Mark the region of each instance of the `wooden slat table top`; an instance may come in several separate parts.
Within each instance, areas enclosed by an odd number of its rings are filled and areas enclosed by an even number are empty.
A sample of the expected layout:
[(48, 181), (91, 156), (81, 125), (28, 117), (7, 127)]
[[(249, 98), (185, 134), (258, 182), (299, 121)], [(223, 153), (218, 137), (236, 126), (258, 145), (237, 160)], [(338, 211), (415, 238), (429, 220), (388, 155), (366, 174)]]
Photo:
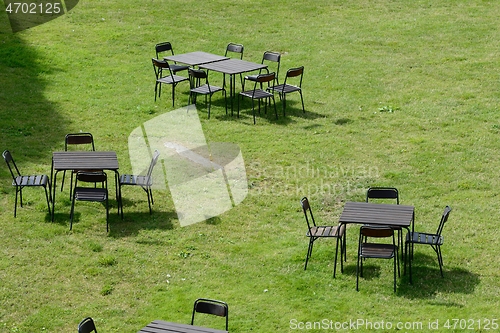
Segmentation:
[(232, 75), (237, 74), (254, 71), (262, 69), (267, 68), (267, 65), (247, 61), (238, 59), (234, 59), (230, 58), (230, 59), (220, 61), (201, 65), (198, 67), (219, 72), (226, 74)]
[(161, 320), (155, 320), (147, 325), (147, 326), (141, 329), (138, 333), (228, 333), (227, 331), (197, 326), (184, 324), (163, 321)]
[(118, 170), (119, 168), (117, 156), (116, 152), (112, 151), (63, 151), (59, 152), (54, 152), (52, 160), (53, 165), (53, 169), (57, 171), (68, 170)]
[(228, 57), (214, 54), (201, 51), (195, 51), (195, 52), (173, 55), (165, 56), (164, 59), (171, 61), (178, 62), (193, 66), (197, 66), (203, 64), (229, 59)]
[(390, 225), (407, 228), (410, 226), (414, 218), (414, 206), (390, 204), (384, 204), (360, 202), (346, 202), (344, 209), (339, 219), (339, 222), (345, 224), (353, 223), (355, 224)]

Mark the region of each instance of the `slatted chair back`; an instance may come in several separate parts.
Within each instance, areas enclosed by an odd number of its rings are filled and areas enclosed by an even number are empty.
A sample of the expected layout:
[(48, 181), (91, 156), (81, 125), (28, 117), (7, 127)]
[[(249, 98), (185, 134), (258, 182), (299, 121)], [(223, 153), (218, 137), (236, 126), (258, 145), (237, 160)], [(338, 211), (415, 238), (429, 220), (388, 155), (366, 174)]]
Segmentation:
[(228, 306), (226, 302), (210, 299), (200, 298), (195, 301), (193, 308), (191, 324), (192, 326), (194, 323), (195, 313), (200, 313), (218, 316), (221, 317), (225, 317), (225, 328), (228, 332)]
[(307, 197), (303, 197), (300, 202), (302, 207), (305, 218), (308, 228), (309, 232), (311, 232), (311, 225), (316, 228), (316, 224), (315, 222), (313, 213)]
[(445, 224), (447, 221), (451, 211), (451, 208), (448, 206), (446, 206), (443, 213), (438, 227), (436, 233), (437, 236), (441, 237), (442, 232)]

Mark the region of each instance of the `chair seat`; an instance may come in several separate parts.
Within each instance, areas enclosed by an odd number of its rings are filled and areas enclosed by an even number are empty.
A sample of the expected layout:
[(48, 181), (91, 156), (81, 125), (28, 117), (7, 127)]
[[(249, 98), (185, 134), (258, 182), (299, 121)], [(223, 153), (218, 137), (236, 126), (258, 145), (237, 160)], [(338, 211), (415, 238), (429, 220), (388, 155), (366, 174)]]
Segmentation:
[(75, 189), (74, 196), (75, 196), (75, 200), (84, 201), (93, 201), (102, 202), (106, 201), (107, 197), (107, 189), (103, 188), (86, 188), (80, 187)]
[(191, 92), (199, 94), (207, 95), (208, 94), (214, 93), (225, 89), (221, 87), (205, 84), (204, 85), (194, 88), (191, 89)]
[(289, 85), (279, 84), (281, 85), (276, 85), (268, 88), (268, 90), (273, 91), (275, 91), (279, 93), (289, 93), (302, 90), (300, 89), (302, 88), (293, 85)]
[(344, 232), (345, 228), (345, 225), (342, 225), (342, 228), (338, 229), (340, 228), (336, 226), (319, 226), (311, 227), (307, 234), (308, 237), (333, 237), (342, 236)]
[(264, 90), (260, 89), (256, 89), (255, 91), (253, 90), (240, 92), (240, 95), (251, 98), (256, 99), (262, 99), (272, 97), (274, 96), (270, 93)]
[(18, 176), (13, 180), (12, 185), (15, 186), (43, 186), (47, 186), (49, 179), (47, 175), (31, 175), (29, 176)]
[(406, 242), (422, 244), (435, 245), (443, 245), (443, 241), (444, 241), (443, 237), (435, 234), (416, 232), (412, 232), (408, 233), (406, 238)]
[(361, 249), (361, 254), (360, 252), (361, 257), (368, 258), (385, 258), (389, 259), (394, 257), (397, 248), (391, 244), (364, 243), (363, 242)]
[(176, 83), (188, 80), (188, 78), (186, 77), (175, 75), (171, 75), (173, 76), (168, 76), (162, 77), (157, 80), (157, 82), (162, 83), (169, 84)]
[(146, 186), (150, 186), (152, 185), (152, 181), (151, 177), (147, 176), (139, 175), (123, 174), (125, 175), (121, 175), (119, 182), (120, 182), (120, 185), (131, 185)]

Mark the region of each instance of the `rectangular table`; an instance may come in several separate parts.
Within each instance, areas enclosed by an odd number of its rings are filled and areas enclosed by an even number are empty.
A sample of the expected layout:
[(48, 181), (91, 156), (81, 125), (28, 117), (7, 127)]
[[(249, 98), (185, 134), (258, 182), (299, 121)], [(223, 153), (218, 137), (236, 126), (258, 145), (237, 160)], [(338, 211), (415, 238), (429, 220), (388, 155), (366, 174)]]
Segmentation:
[(218, 72), (230, 75), (230, 87), (231, 109), (231, 115), (233, 115), (233, 102), (235, 94), (235, 75), (255, 71), (267, 68), (268, 66), (264, 64), (255, 63), (238, 59), (234, 59), (230, 58), (230, 59), (205, 64), (198, 66), (201, 68)]
[[(365, 224), (385, 226), (391, 226), (403, 228), (409, 231), (410, 226), (414, 227), (414, 206), (390, 204), (384, 204), (361, 202), (346, 202), (343, 210), (339, 219), (339, 224)], [(411, 270), (410, 273), (410, 284), (411, 282)]]
[(56, 194), (56, 181), (58, 172), (62, 171), (85, 170), (107, 170), (114, 171), (115, 175), (115, 183), (116, 191), (118, 191), (119, 171), (118, 173), (119, 166), (116, 152), (112, 151), (62, 151), (60, 152), (54, 152), (52, 157), (51, 178), (53, 182), (52, 187), (53, 191), (52, 200), (52, 222), (54, 219), (55, 200)]
[(155, 320), (147, 325), (147, 326), (141, 329), (138, 333), (228, 333), (227, 331), (209, 328), (191, 325), (168, 322), (160, 320)]
[(170, 61), (183, 63), (192, 66), (198, 66), (204, 64), (225, 60), (230, 58), (227, 57), (209, 53), (201, 51), (195, 51), (195, 52), (173, 55), (165, 56), (164, 59)]

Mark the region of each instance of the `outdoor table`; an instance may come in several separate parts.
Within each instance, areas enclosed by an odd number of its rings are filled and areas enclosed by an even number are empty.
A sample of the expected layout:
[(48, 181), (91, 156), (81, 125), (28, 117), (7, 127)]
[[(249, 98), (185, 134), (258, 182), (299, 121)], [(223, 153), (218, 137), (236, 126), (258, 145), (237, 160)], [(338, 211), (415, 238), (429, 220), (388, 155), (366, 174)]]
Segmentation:
[[(391, 226), (403, 228), (409, 231), (410, 226), (414, 227), (414, 206), (389, 204), (385, 204), (361, 202), (346, 202), (343, 210), (339, 219), (339, 224), (366, 224), (384, 226)], [(410, 270), (410, 283), (412, 282), (411, 269)]]
[(147, 325), (147, 326), (141, 329), (138, 333), (228, 333), (227, 331), (209, 328), (191, 325), (168, 322), (160, 320), (155, 320)]
[(62, 171), (85, 170), (107, 170), (114, 171), (115, 175), (115, 187), (117, 188), (119, 178), (117, 153), (113, 151), (63, 151), (59, 152), (54, 152), (52, 157), (51, 178), (53, 182), (52, 187), (53, 191), (52, 196), (52, 222), (54, 219), (54, 215), (56, 192), (56, 181), (58, 172)]
[(170, 61), (183, 63), (192, 66), (198, 66), (204, 64), (215, 62), (223, 60), (230, 59), (228, 57), (222, 56), (201, 51), (195, 51), (195, 52), (173, 55), (165, 56), (164, 59)]
[(268, 67), (267, 65), (258, 63), (251, 62), (238, 59), (233, 59), (231, 58), (229, 59), (200, 65), (199, 67), (204, 69), (211, 70), (225, 74), (228, 74), (230, 77), (230, 87), (231, 109), (231, 115), (233, 115), (233, 102), (235, 94), (235, 79), (236, 75), (248, 72), (264, 69)]

